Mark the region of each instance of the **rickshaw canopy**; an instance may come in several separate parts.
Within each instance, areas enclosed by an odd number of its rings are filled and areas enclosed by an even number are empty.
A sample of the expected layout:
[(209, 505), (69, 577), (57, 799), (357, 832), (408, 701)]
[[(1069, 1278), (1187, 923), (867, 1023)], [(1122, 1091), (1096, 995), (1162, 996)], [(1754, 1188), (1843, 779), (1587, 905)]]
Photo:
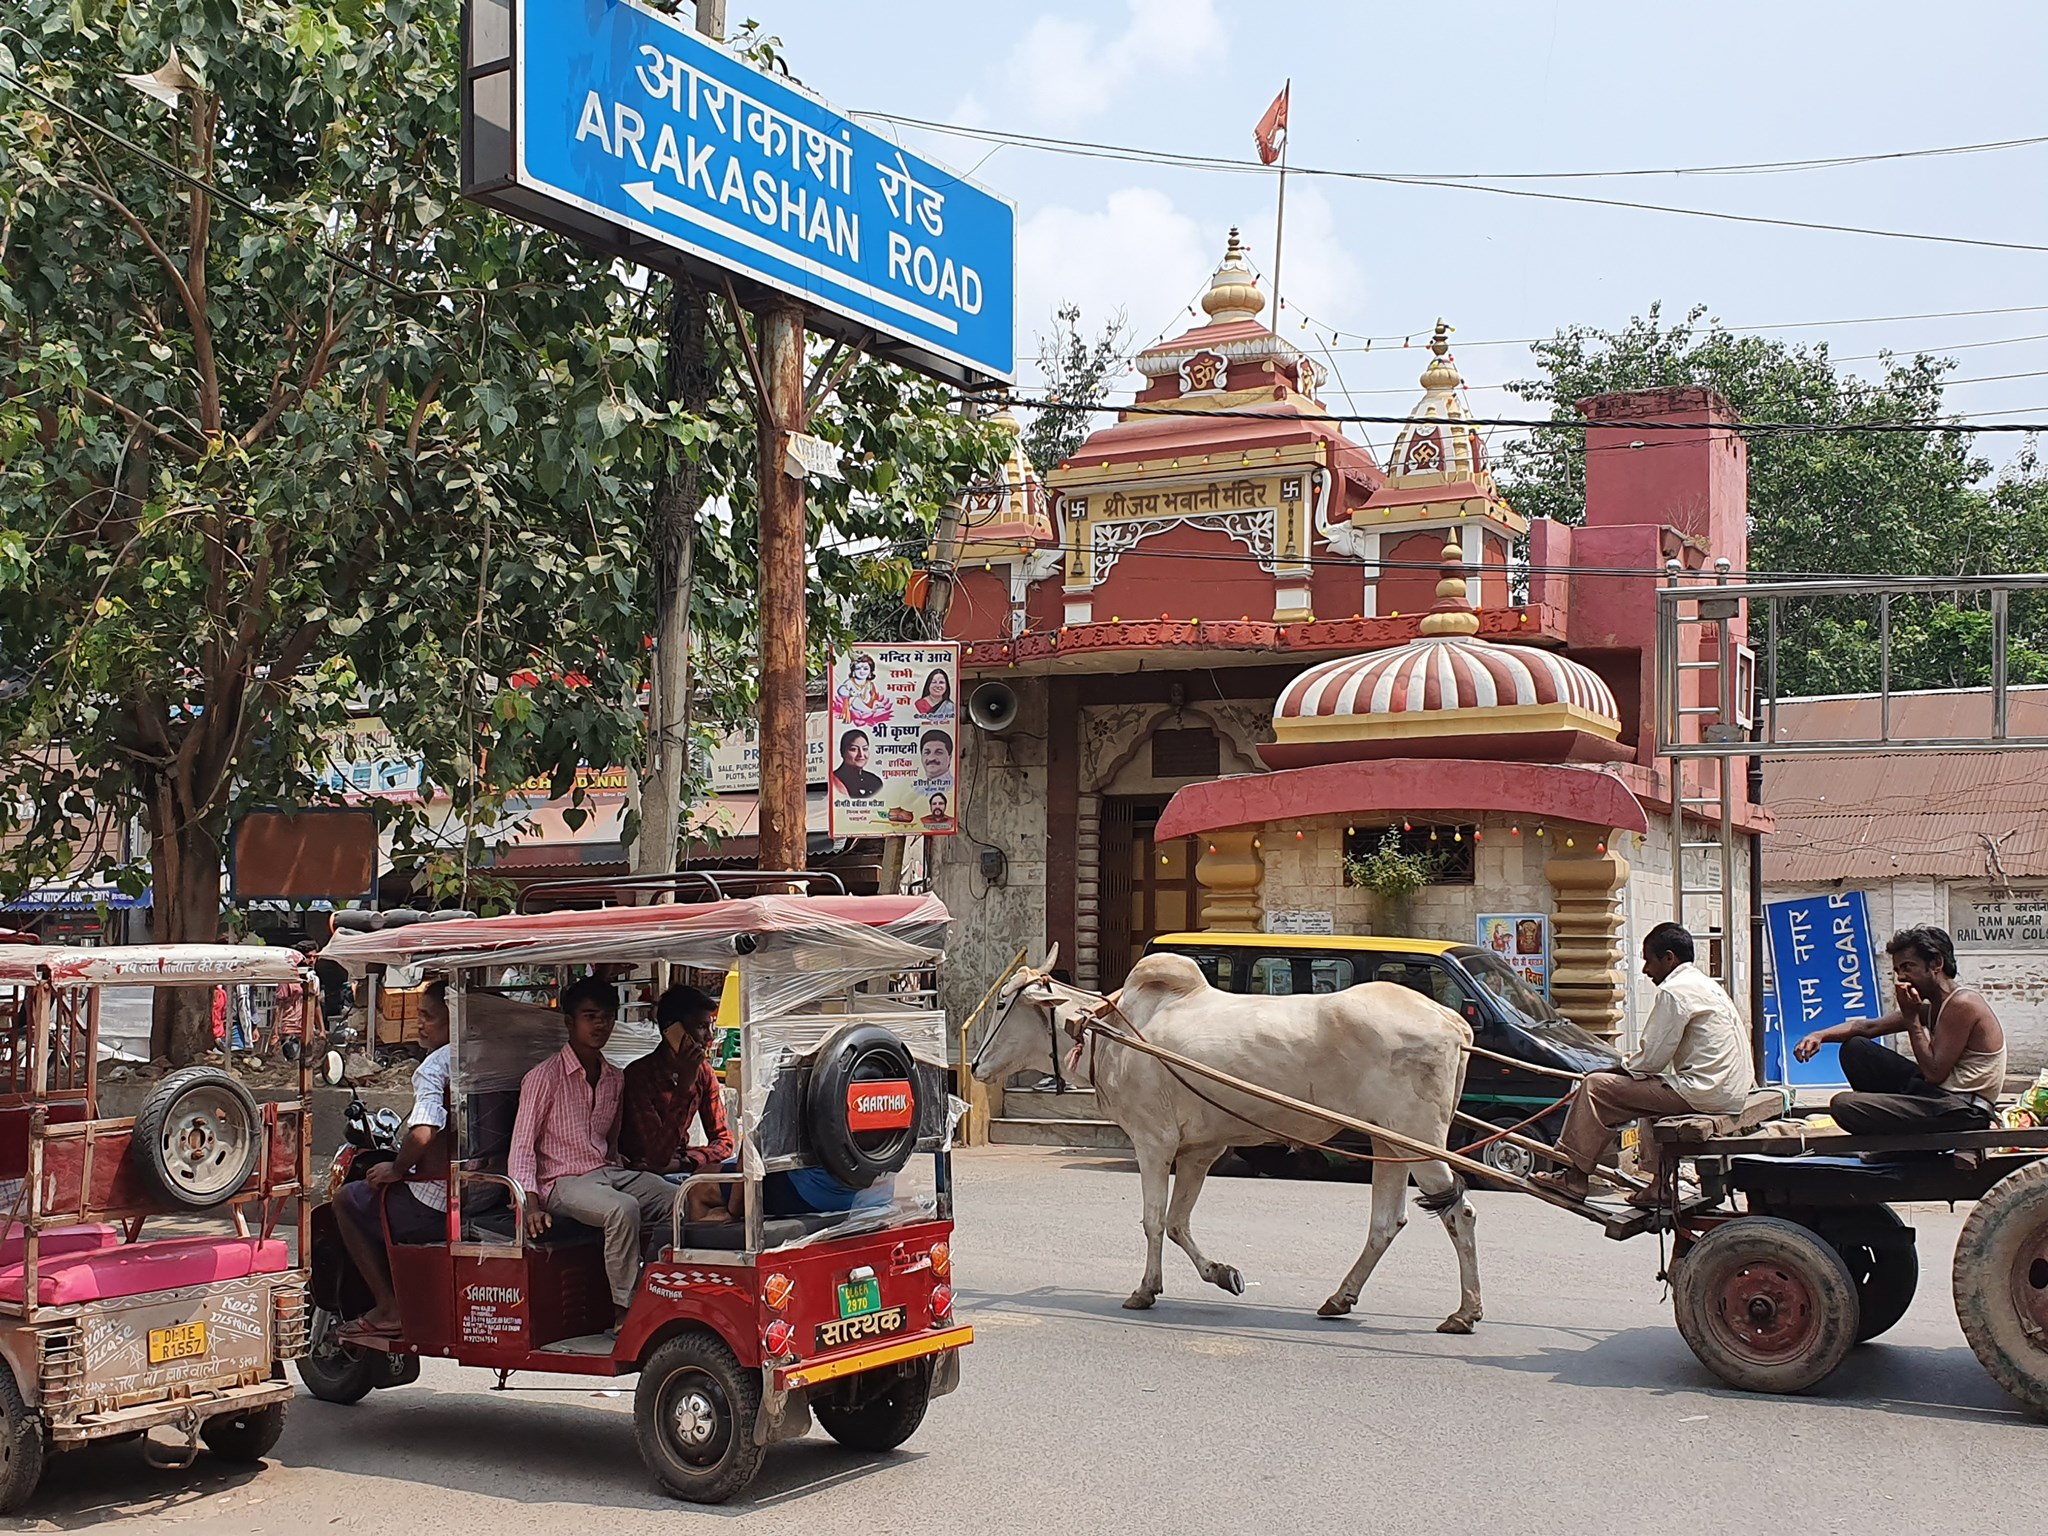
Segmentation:
[(756, 946), (784, 941), (791, 947), (830, 947), (841, 951), (842, 962), (880, 971), (928, 966), (938, 957), (938, 941), (950, 914), (934, 896), (762, 896), (702, 903), (603, 908), (414, 923), (377, 931), (338, 934), (321, 953), (357, 976), (377, 966), (445, 970), (572, 963), (597, 965), (664, 961), (709, 970), (730, 969), (744, 939)]
[(224, 945), (145, 945), (78, 948), (24, 944), (0, 944), (0, 985), (31, 986), (46, 979), (57, 986), (175, 986), (226, 983), (280, 984), (304, 979), (310, 969), (297, 951), (288, 948)]

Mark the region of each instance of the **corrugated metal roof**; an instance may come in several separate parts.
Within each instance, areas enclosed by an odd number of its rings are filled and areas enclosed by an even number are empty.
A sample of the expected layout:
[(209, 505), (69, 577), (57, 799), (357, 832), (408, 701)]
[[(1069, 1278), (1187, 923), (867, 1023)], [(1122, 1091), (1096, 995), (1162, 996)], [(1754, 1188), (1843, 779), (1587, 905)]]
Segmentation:
[[(1765, 879), (1776, 884), (1910, 877), (1985, 879), (2048, 877), (2048, 751), (2013, 748), (1987, 751), (1921, 751), (1766, 759), (1765, 801), (1776, 820), (1776, 832), (1765, 840)], [(1990, 691), (1977, 689), (1894, 694), (1889, 737), (1930, 742), (1990, 734)], [(1867, 739), (1878, 735), (1880, 707), (1875, 695), (1780, 701), (1778, 708), (1778, 738), (1809, 741)], [(2048, 687), (2009, 690), (2007, 731), (2014, 735), (2048, 735)]]

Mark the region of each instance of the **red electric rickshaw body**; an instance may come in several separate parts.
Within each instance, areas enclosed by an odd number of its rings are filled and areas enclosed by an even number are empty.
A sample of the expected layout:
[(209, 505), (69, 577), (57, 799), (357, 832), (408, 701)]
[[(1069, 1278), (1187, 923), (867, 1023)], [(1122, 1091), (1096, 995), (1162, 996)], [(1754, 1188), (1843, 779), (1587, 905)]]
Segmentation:
[[(703, 1503), (729, 1499), (751, 1481), (767, 1444), (805, 1434), (813, 1419), (852, 1448), (888, 1450), (914, 1433), (929, 1401), (958, 1384), (958, 1351), (973, 1335), (952, 1317), (950, 1142), (959, 1104), (948, 1094), (947, 1025), (935, 992), (947, 911), (934, 897), (722, 896), (718, 900), (442, 921), (337, 937), (323, 953), (358, 974), (385, 968), (446, 977), (451, 1018), (449, 1224), (445, 1243), (385, 1243), (403, 1327), (394, 1339), (333, 1326), (365, 1308), (367, 1297), (333, 1234), (331, 1205), (314, 1213), (314, 1352), (300, 1367), (310, 1389), (346, 1401), (408, 1377), (373, 1355), (444, 1357), (501, 1373), (638, 1374), (635, 1427), (644, 1459), (665, 1490)], [(540, 1241), (525, 1237), (529, 1193), (502, 1171), (519, 1079), (564, 1042), (560, 1014), (514, 1000), (517, 977), (589, 967), (629, 985), (658, 966), (738, 972), (742, 999), (735, 1134), (738, 1170), (693, 1174), (678, 1187), (745, 1182), (744, 1221), (689, 1224), (681, 1197), (666, 1221), (643, 1233), (644, 1266), (628, 1312), (614, 1334), (608, 1280), (595, 1234), (559, 1220)], [(814, 1166), (866, 1191), (853, 1211), (772, 1217), (764, 1213), (763, 1180)], [(498, 1210), (478, 1212), (478, 1193), (504, 1195)], [(930, 1184), (904, 1189), (921, 1167), (929, 1157)]]

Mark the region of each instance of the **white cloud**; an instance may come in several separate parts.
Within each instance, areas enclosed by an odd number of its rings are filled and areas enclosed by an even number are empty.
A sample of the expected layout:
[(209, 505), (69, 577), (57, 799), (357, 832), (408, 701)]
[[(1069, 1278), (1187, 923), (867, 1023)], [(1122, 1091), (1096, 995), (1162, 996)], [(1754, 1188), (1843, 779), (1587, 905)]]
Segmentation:
[(1128, 0), (1129, 22), (1122, 34), (1104, 39), (1095, 22), (1048, 15), (1035, 21), (1014, 50), (1006, 73), (1035, 117), (1048, 121), (1072, 121), (1097, 116), (1118, 105), (1118, 93), (1142, 74), (1160, 81), (1188, 74), (1224, 55), (1225, 29), (1210, 0)]
[(1119, 310), (1126, 314), (1133, 351), (1163, 326), (1171, 332), (1193, 323), (1179, 306), (1191, 301), (1220, 256), (1222, 244), (1157, 188), (1129, 187), (1110, 193), (1101, 209), (1089, 211), (1059, 206), (1044, 207), (1024, 221), (1018, 236), (1019, 308), (1018, 342), (1024, 380), (1035, 382), (1039, 335), (1051, 332), (1054, 309), (1069, 301), (1081, 305), (1083, 334), (1092, 336)]

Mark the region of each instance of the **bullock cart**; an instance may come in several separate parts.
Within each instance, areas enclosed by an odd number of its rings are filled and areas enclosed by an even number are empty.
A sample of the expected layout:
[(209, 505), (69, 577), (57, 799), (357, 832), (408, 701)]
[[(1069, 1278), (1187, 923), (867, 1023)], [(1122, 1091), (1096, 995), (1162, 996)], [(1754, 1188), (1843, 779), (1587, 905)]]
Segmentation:
[(1914, 1231), (1896, 1208), (1922, 1202), (1974, 1203), (1953, 1260), (1951, 1281), (1957, 1314), (1969, 1345), (1991, 1376), (2033, 1413), (2048, 1419), (2048, 1130), (1990, 1130), (1904, 1138), (1798, 1131), (1775, 1091), (1757, 1095), (1743, 1115), (1659, 1120), (1651, 1131), (1690, 1175), (1696, 1194), (1679, 1178), (1663, 1207), (1649, 1211), (1570, 1198), (1397, 1131), (1268, 1089), (1161, 1046), (1096, 1015), (1080, 1025), (1161, 1062), (1184, 1081), (1200, 1081), (1369, 1137), (1376, 1148), (1441, 1162), (1466, 1177), (1523, 1192), (1597, 1223), (1616, 1240), (1660, 1232), (1671, 1235), (1669, 1278), (1679, 1331), (1702, 1364), (1731, 1386), (1756, 1392), (1796, 1393), (1824, 1380), (1857, 1344), (1879, 1336), (1902, 1318), (1916, 1291), (1919, 1267)]

